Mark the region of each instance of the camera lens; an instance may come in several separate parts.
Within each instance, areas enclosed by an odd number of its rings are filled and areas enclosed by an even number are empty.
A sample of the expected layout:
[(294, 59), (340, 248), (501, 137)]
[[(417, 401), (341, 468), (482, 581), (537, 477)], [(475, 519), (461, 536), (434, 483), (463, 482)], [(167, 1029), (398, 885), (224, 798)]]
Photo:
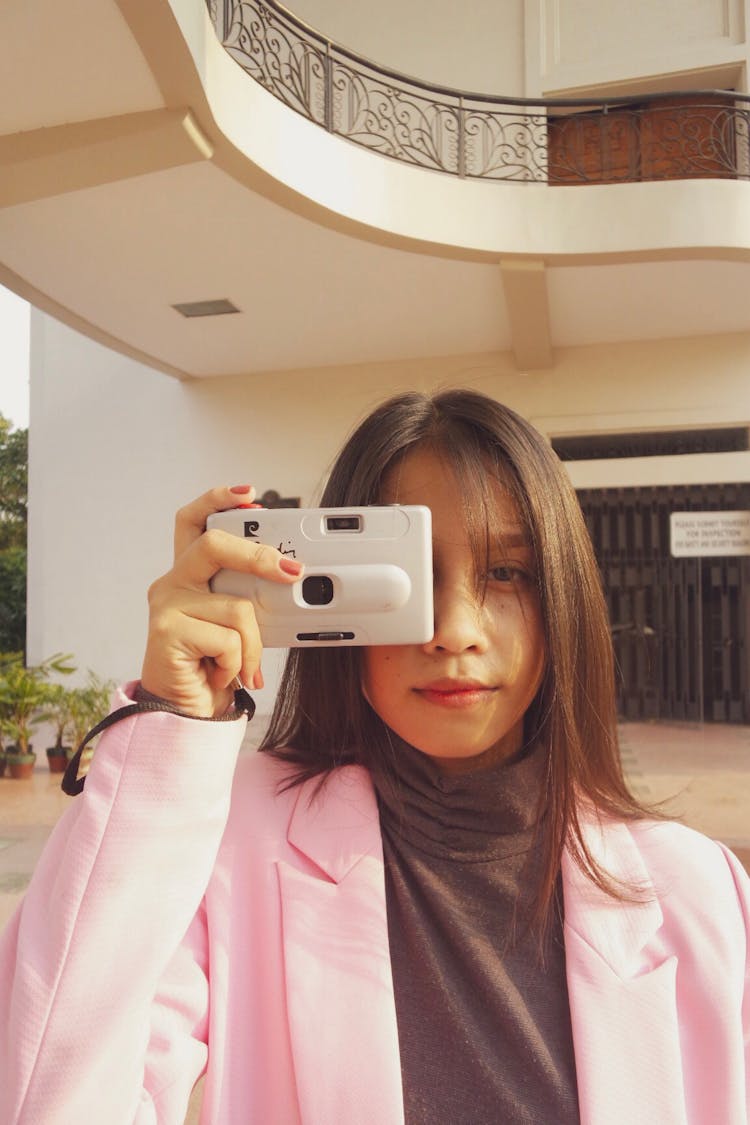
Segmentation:
[(319, 606), (329, 604), (333, 598), (333, 583), (330, 577), (323, 575), (314, 575), (304, 578), (302, 584), (302, 598), (309, 605)]

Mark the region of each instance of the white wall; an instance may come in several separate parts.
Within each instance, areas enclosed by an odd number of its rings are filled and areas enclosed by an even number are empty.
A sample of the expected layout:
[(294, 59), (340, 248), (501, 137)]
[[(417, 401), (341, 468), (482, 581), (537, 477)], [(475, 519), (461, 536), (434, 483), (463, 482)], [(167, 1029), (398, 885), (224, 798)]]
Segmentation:
[[(710, 71), (723, 72), (747, 89), (744, 68), (748, 61), (745, 0), (596, 0), (477, 0), (459, 5), (444, 0), (383, 0), (377, 5), (331, 0), (294, 0), (289, 9), (323, 34), (378, 63), (436, 84), (509, 96), (549, 96), (570, 91), (587, 91), (645, 80), (650, 88), (701, 85), (712, 87), (725, 84)], [(685, 81), (670, 82), (670, 76), (681, 76)], [(706, 82), (694, 76), (706, 71)]]
[(336, 0), (291, 0), (288, 6), (294, 13), (324, 35), (379, 64), (435, 84), (476, 92), (524, 96), (523, 0), (477, 0), (459, 5), (449, 0), (382, 0), (378, 5)]
[[(597, 0), (595, 6), (582, 0), (525, 0), (527, 94), (551, 96), (564, 91), (584, 91), (637, 83), (638, 78), (652, 80), (645, 88), (702, 86), (708, 88), (727, 85), (730, 74), (744, 84), (742, 70), (747, 62), (745, 0), (630, 0), (626, 5), (619, 0)], [(703, 82), (698, 75), (709, 70), (726, 70), (726, 79), (706, 73)], [(670, 81), (670, 75), (689, 75), (695, 73), (695, 81)]]
[[(107, 350), (36, 311), (32, 315), (32, 335), (29, 614), (29, 654), (34, 661), (60, 650), (73, 651), (80, 665), (118, 679), (137, 676), (145, 639), (147, 584), (170, 566), (172, 512), (212, 484), (247, 481), (314, 503), (329, 462), (348, 431), (376, 402), (401, 389), (459, 385), (474, 386), (512, 405), (550, 434), (750, 422), (750, 335), (570, 349), (560, 353), (552, 370), (539, 374), (519, 375), (505, 355), (464, 356), (415, 362), (181, 384)], [(735, 454), (730, 464), (692, 458), (647, 459), (646, 468), (629, 460), (576, 466), (578, 485), (649, 483), (750, 478), (750, 454)]]

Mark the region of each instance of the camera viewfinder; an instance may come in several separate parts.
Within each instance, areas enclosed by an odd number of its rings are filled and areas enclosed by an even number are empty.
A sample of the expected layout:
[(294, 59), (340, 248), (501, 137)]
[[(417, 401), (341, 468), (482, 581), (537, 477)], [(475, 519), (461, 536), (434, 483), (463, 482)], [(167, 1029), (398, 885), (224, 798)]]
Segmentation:
[(327, 516), (325, 522), (327, 531), (348, 532), (360, 532), (362, 529), (362, 523), (361, 516), (357, 515), (352, 515), (348, 516)]

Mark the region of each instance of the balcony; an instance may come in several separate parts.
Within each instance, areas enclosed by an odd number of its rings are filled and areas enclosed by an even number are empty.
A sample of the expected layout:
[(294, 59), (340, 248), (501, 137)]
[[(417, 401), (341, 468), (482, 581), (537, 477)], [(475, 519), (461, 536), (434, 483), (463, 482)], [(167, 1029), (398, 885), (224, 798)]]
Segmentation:
[(327, 39), (272, 0), (208, 0), (208, 9), (218, 38), (227, 52), (251, 78), (289, 108), (338, 137), (403, 163), (456, 176), (503, 182), (561, 184), (625, 183), (680, 179), (748, 179), (750, 175), (750, 97), (731, 91), (687, 91), (628, 97), (531, 100), (477, 94), (431, 85), (370, 62)]

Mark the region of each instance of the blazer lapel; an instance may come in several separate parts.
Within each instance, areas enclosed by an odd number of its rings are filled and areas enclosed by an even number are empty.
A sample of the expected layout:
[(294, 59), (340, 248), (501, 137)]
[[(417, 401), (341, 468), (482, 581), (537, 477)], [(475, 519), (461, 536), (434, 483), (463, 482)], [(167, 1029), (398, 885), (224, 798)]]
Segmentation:
[(287, 1001), (301, 1118), (305, 1125), (331, 1125), (340, 1121), (352, 1125), (398, 1125), (403, 1122), (403, 1104), (396, 1018), (388, 940), (382, 848), (377, 807), (372, 785), (365, 771), (355, 766), (334, 771), (319, 794), (313, 797), (311, 784), (301, 787), (290, 823), (288, 839), (304, 861), (300, 864), (278, 862)]
[(643, 889), (638, 903), (619, 902), (598, 889), (565, 852), (562, 869), (565, 916), (566, 963), (582, 1125), (631, 1125), (632, 1121), (657, 1122), (661, 1125), (687, 1125), (675, 990), (677, 958), (659, 947), (655, 937), (662, 923), (662, 913), (648, 872), (626, 825), (612, 822), (600, 825), (592, 821), (585, 825), (585, 839), (594, 858), (616, 879)]

